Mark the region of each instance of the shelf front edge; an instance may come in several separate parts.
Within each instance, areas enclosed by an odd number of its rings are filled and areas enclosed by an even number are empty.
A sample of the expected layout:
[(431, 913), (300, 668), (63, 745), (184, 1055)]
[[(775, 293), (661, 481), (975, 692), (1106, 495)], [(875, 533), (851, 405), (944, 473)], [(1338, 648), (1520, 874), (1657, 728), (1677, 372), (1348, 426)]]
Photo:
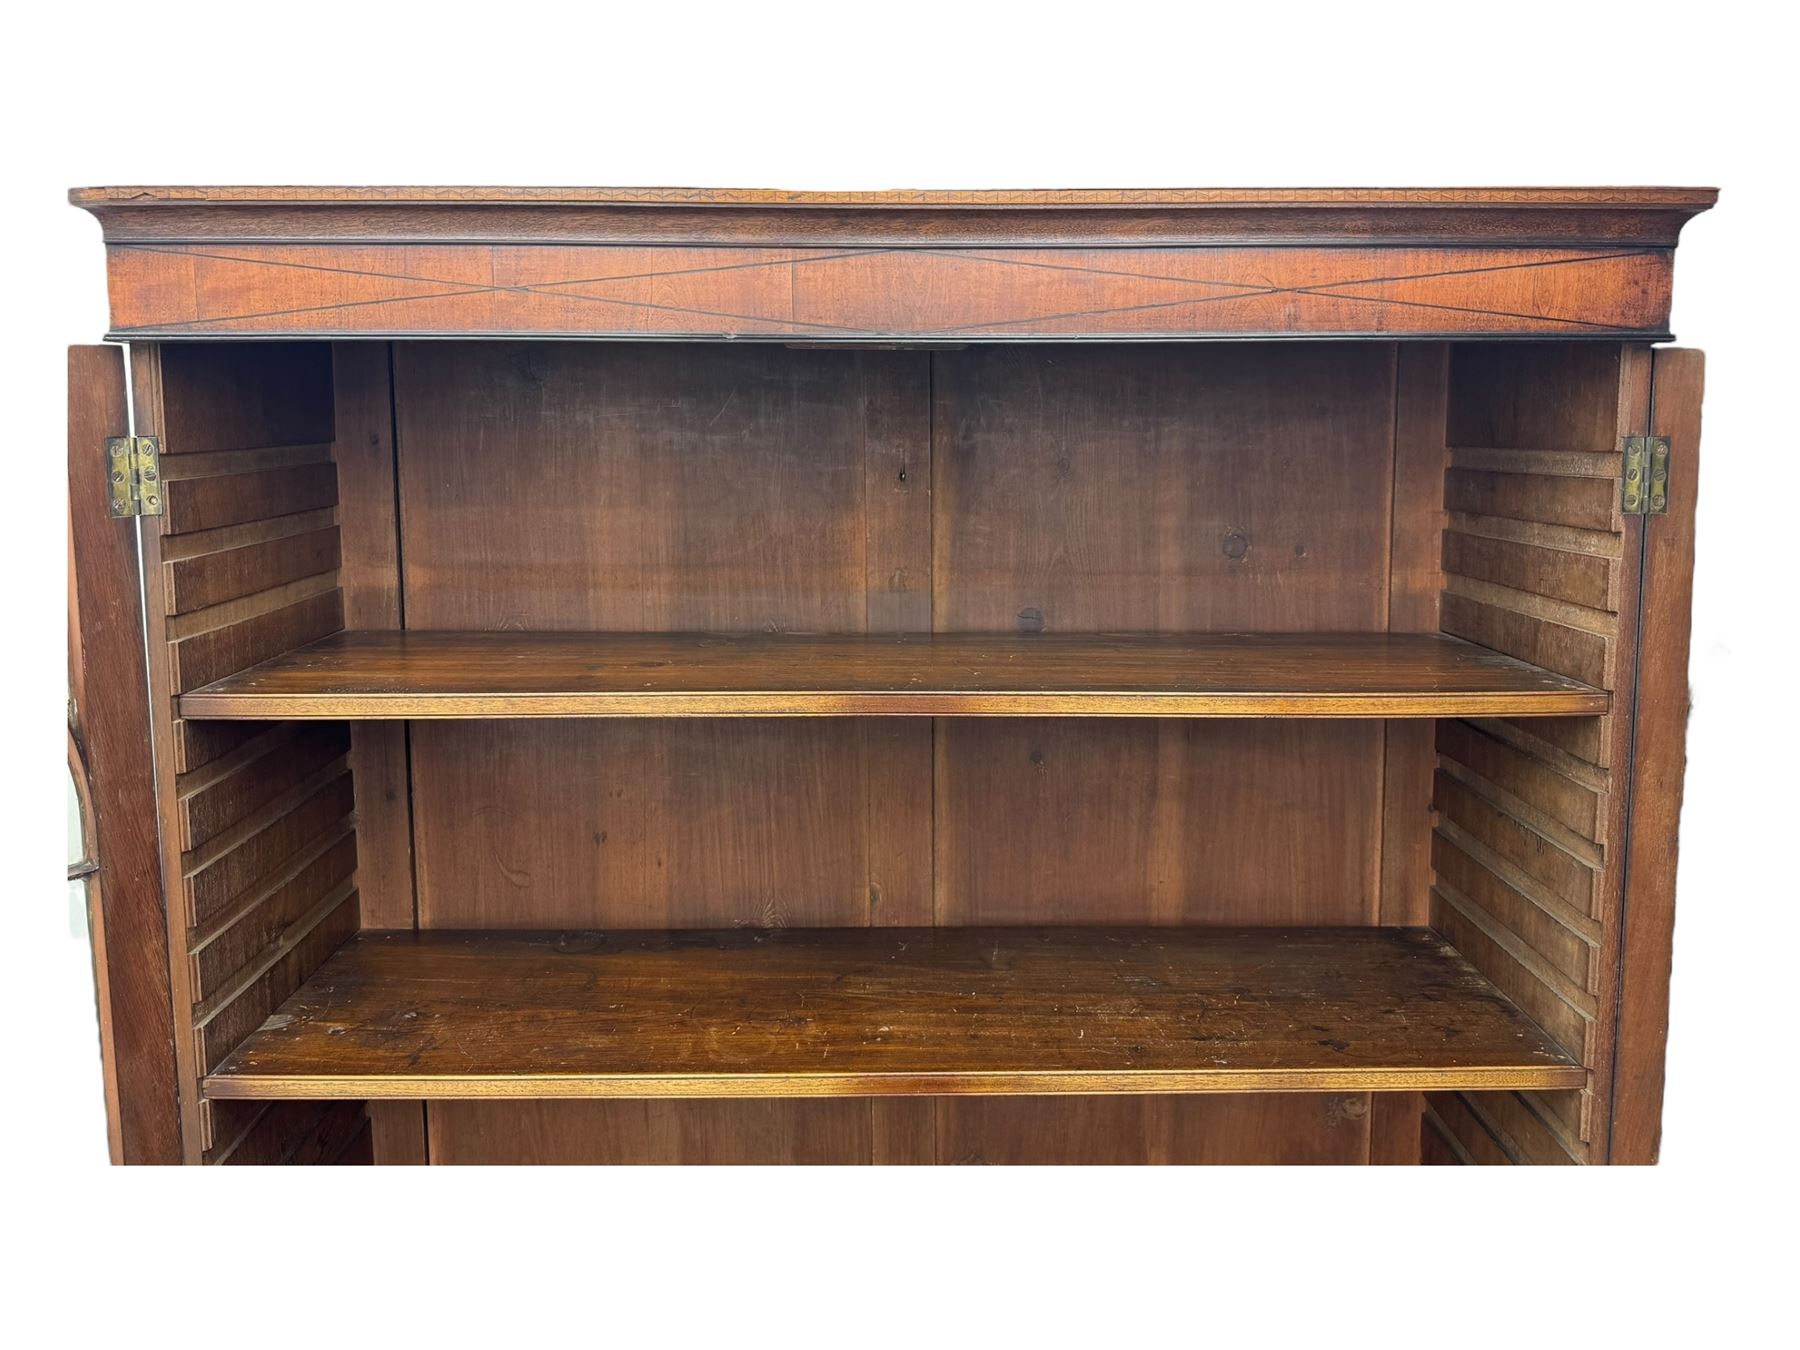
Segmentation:
[(1562, 691), (1528, 694), (1364, 695), (1346, 696), (1270, 694), (1220, 695), (1045, 694), (1012, 695), (837, 693), (756, 694), (386, 695), (265, 695), (199, 690), (180, 697), (181, 716), (197, 720), (449, 720), (560, 718), (683, 717), (793, 718), (851, 716), (904, 716), (1378, 719), (1395, 718), (1604, 715), (1611, 707), (1606, 691)]
[(1573, 1063), (1523, 1068), (1515, 1066), (1358, 1070), (1264, 1070), (906, 1074), (705, 1075), (408, 1077), (383, 1075), (295, 1077), (223, 1074), (204, 1080), (204, 1095), (213, 1100), (345, 1100), (787, 1098), (958, 1095), (1125, 1095), (1281, 1092), (1558, 1090), (1584, 1087), (1588, 1071)]

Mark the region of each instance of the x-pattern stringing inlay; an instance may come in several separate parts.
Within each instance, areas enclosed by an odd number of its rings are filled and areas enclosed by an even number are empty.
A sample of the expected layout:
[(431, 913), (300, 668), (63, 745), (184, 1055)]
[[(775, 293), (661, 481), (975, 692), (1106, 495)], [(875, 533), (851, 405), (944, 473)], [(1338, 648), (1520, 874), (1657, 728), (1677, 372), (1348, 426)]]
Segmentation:
[(682, 337), (781, 337), (813, 339), (1228, 336), (1239, 334), (1660, 334), (1666, 323), (1672, 256), (1662, 249), (1346, 247), (966, 248), (821, 248), (524, 244), (114, 246), (110, 249), (116, 332), (123, 336), (253, 333), (393, 336), (448, 333)]

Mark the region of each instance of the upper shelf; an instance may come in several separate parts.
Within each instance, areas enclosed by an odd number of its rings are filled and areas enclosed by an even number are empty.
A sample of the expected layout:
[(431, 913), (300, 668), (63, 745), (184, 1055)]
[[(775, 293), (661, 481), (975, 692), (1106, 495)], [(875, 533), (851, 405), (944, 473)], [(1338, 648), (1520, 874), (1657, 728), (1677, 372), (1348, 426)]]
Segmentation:
[(99, 217), (108, 245), (114, 334), (132, 338), (490, 336), (800, 340), (812, 343), (1349, 336), (1666, 338), (1674, 248), (1683, 223), (1715, 202), (1716, 191), (1697, 188), (1194, 189), (837, 193), (699, 189), (357, 187), (121, 187), (74, 190), (70, 199)]
[(896, 715), (1242, 717), (1444, 717), (1600, 714), (1610, 706), (1607, 693), (1456, 638), (1427, 634), (1185, 635), (748, 635), (467, 632), (343, 632), (181, 696), (180, 711), (187, 718), (287, 719)]

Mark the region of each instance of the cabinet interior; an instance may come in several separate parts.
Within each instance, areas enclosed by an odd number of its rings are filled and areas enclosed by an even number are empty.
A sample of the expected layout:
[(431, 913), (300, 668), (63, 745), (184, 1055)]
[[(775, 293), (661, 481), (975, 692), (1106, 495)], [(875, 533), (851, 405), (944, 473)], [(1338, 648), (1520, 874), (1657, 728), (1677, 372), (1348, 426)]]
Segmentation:
[[(1622, 593), (1620, 413), (1649, 349), (1608, 341), (1455, 344), (1363, 340), (813, 349), (768, 343), (482, 341), (165, 343), (136, 348), (137, 390), (162, 440), (167, 516), (152, 555), (154, 691), (180, 703), (172, 740), (182, 861), (178, 924), (207, 1156), (242, 1161), (365, 1151), (381, 1162), (1324, 1162), (1584, 1159), (1592, 1143), (1616, 804), (1609, 793)], [(386, 932), (870, 929), (1428, 929), (1480, 978), (1478, 994), (1551, 1045), (1532, 1087), (1383, 1082), (1320, 1021), (1318, 1089), (1141, 1091), (1124, 1084), (1033, 1092), (1024, 1080), (811, 1096), (798, 1087), (573, 1099), (544, 1084), (499, 1095), (254, 1086), (246, 1041), (320, 1016), (306, 981)], [(987, 634), (1001, 653), (1094, 634), (1439, 635), (1588, 691), (1588, 713), (1540, 715), (1527, 698), (1474, 714), (1187, 716), (999, 714), (578, 717), (375, 713), (328, 701), (286, 720), (206, 714), (206, 691), (343, 631), (429, 633), (511, 634)], [(1248, 948), (1243, 999), (1312, 959), (1324, 990), (1356, 968), (1349, 948), (1304, 956), (1299, 935)], [(1073, 999), (1101, 1019), (1143, 1011), (1127, 976), (1097, 975)], [(1331, 681), (1333, 645), (1285, 646), (1285, 675)], [(498, 965), (467, 989), (462, 1018), (516, 997)], [(804, 650), (759, 646), (765, 686)], [(779, 990), (744, 1017), (808, 1016)], [(1433, 1025), (1437, 994), (1384, 1016)], [(689, 1038), (727, 1035), (721, 1012)]]

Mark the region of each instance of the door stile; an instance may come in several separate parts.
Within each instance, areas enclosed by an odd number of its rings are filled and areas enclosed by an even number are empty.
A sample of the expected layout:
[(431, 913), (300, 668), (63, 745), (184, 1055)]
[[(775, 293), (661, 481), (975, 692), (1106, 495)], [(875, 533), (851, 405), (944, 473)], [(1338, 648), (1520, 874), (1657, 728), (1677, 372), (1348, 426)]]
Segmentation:
[(1608, 1160), (1622, 1165), (1655, 1163), (1660, 1146), (1677, 862), (1677, 839), (1685, 766), (1696, 503), (1704, 358), (1698, 350), (1662, 349), (1655, 352), (1649, 434), (1671, 439), (1667, 513), (1643, 516), (1638, 615), (1638, 659), (1630, 783), (1631, 815), (1624, 851), (1624, 882), (1620, 913)]
[(69, 348), (69, 728), (72, 764), (81, 772), (89, 855), (97, 869), (87, 878), (111, 1156), (118, 1163), (178, 1163), (184, 1157), (184, 1106), (171, 981), (171, 950), (156, 779), (144, 750), (151, 733), (138, 517), (113, 515), (109, 495), (107, 439), (132, 434), (122, 350), (108, 345)]

